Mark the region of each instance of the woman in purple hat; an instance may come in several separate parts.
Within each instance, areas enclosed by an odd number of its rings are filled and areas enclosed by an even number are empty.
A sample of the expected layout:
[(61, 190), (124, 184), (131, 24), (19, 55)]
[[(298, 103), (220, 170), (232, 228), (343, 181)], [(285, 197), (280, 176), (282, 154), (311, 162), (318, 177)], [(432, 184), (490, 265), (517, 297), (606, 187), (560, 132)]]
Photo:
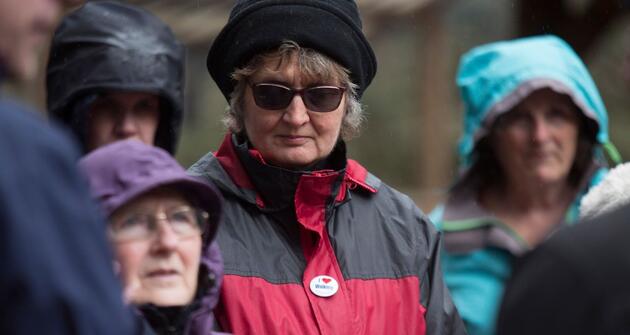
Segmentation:
[(98, 200), (109, 222), (107, 230), (116, 255), (115, 263), (124, 286), (126, 299), (137, 307), (155, 332), (159, 334), (210, 334), (213, 324), (212, 310), (217, 302), (223, 269), (208, 253), (218, 225), (222, 210), (222, 198), (213, 186), (186, 174), (183, 168), (163, 149), (146, 145), (136, 140), (125, 140), (101, 147), (84, 157), (78, 164), (88, 179), (92, 195)]

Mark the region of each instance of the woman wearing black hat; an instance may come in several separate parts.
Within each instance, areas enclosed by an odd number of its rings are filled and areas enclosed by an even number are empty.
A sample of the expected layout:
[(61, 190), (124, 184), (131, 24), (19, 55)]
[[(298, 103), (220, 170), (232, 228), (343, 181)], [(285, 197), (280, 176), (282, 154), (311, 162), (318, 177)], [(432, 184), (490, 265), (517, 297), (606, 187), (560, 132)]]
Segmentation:
[(208, 70), (231, 105), (225, 121), (229, 131), (217, 153), (206, 155), (188, 171), (214, 181), (226, 199), (223, 224), (217, 236), (225, 260), (225, 276), (217, 319), (224, 330), (239, 334), (458, 334), (465, 332), (443, 282), (438, 263), (439, 237), (432, 225), (410, 199), (383, 183), (355, 161), (346, 158), (345, 141), (357, 134), (364, 114), (359, 99), (375, 74), (376, 62), (372, 49), (362, 33), (360, 17), (354, 0), (314, 0), (308, 1), (251, 0), (237, 2), (226, 25), (214, 42), (208, 56)]

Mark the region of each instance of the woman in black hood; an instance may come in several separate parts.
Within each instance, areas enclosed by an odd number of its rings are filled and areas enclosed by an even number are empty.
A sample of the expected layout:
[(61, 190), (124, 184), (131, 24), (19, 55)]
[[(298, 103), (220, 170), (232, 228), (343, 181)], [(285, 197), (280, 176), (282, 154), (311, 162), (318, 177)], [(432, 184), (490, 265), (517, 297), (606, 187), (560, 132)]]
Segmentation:
[(175, 150), (182, 118), (185, 52), (183, 47), (177, 40), (170, 28), (155, 16), (143, 9), (119, 2), (100, 1), (88, 3), (64, 18), (53, 37), (48, 64), (46, 81), (47, 91), (47, 106), (51, 115), (72, 128), (86, 153), (106, 143), (126, 138), (136, 138), (146, 143), (158, 146), (173, 154)]

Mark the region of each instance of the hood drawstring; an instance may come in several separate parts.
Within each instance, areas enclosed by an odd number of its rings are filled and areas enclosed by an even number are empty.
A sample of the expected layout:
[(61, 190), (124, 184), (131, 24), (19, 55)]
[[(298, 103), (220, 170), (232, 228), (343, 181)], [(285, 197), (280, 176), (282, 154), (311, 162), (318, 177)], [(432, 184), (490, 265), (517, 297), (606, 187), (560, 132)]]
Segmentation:
[(613, 166), (615, 166), (622, 163), (623, 161), (621, 155), (617, 149), (611, 141), (609, 140), (602, 144), (602, 147), (604, 151), (612, 163), (614, 163)]

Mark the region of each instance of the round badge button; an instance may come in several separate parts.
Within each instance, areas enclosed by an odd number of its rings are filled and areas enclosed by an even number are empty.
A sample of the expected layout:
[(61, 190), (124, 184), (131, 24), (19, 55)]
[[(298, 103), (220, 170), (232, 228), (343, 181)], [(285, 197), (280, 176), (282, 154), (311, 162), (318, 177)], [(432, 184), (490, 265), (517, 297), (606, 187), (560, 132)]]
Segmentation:
[(310, 283), (310, 289), (312, 293), (320, 297), (329, 297), (335, 294), (338, 290), (339, 286), (337, 281), (332, 277), (325, 275), (320, 275), (313, 278)]

